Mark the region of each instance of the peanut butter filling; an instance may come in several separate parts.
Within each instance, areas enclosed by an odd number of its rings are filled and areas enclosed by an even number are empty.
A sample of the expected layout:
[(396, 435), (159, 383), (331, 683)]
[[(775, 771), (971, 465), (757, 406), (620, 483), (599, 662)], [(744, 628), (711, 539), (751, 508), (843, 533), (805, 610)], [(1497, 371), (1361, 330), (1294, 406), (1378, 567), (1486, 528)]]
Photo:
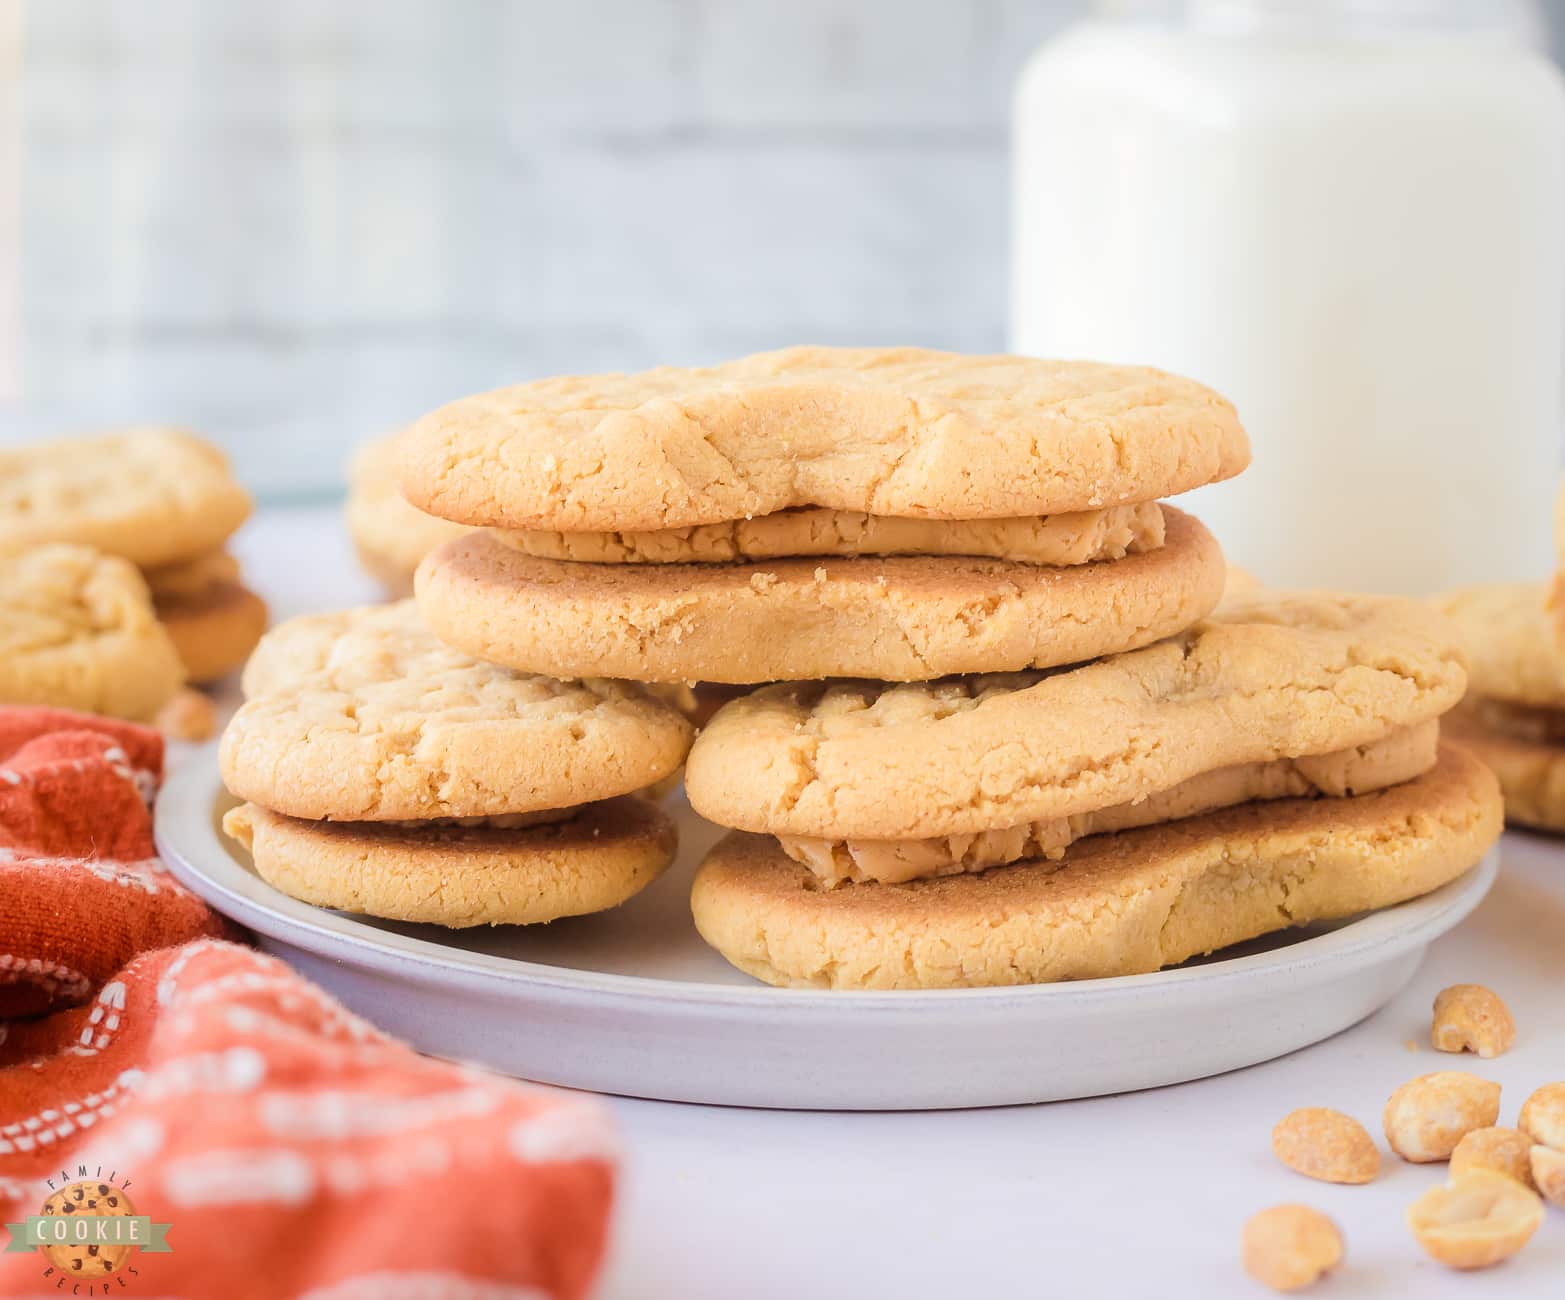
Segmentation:
[(1459, 706), (1464, 715), (1487, 729), (1504, 736), (1532, 743), (1565, 745), (1565, 709), (1517, 704), (1490, 697), (1469, 697)]
[(1208, 772), (1142, 799), (1083, 813), (975, 833), (918, 840), (837, 840), (792, 836), (777, 837), (786, 855), (809, 868), (827, 887), (847, 882), (898, 883), (928, 877), (974, 872), (1030, 858), (1059, 859), (1072, 842), (1090, 835), (1134, 829), (1193, 816), (1254, 800), (1361, 794), (1415, 778), (1435, 766), (1440, 724), (1431, 721), (1397, 730), (1370, 744), (1323, 754), (1236, 765)]
[(541, 532), (494, 530), (495, 537), (512, 548), (538, 557), (607, 564), (707, 563), (819, 556), (930, 555), (995, 558), (1048, 566), (1072, 566), (1154, 550), (1163, 545), (1165, 528), (1161, 507), (1154, 501), (1046, 516), (950, 521), (891, 517), (819, 508), (804, 508), (707, 525), (635, 532)]

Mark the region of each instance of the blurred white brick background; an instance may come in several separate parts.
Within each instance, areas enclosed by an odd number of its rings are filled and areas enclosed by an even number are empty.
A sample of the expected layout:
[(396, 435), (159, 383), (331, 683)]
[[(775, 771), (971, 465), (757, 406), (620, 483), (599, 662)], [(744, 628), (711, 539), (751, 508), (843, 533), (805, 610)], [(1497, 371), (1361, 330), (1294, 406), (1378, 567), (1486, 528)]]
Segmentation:
[(1007, 103), (1016, 71), (1031, 49), (1085, 6), (1082, 0), (270, 0), (0, 0), (17, 26), (20, 121), (0, 123), (16, 142), (16, 356), (21, 392), (0, 406), (0, 442), (133, 419), (185, 422), (223, 439), (254, 486), (275, 495), (333, 488), (346, 446), (462, 393), (545, 373), (703, 360), (793, 341), (908, 342), (982, 351), (1003, 346), (1008, 235)]

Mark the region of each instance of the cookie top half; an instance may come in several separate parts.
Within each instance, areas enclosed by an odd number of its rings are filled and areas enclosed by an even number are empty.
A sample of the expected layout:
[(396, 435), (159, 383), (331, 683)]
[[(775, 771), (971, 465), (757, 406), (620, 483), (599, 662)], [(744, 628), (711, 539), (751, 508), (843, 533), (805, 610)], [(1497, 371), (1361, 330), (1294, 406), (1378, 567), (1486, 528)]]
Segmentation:
[(58, 706), (138, 721), (151, 721), (181, 686), (185, 675), (173, 642), (157, 620), (146, 582), (131, 563), (84, 546), (57, 544), (17, 549), (0, 556), (0, 703), (28, 703)]
[(1348, 749), (1440, 716), (1459, 702), (1467, 682), (1454, 628), (1434, 611), (1412, 600), (1317, 593), (1272, 593), (1234, 600), (1186, 631), (1151, 646), (1062, 671), (979, 676), (900, 685), (877, 682), (789, 683), (764, 688), (721, 709), (698, 738), (687, 765), (686, 788), (694, 810), (719, 824), (769, 834), (897, 839), (968, 833), (1135, 801), (1216, 768)]
[(410, 601), (292, 619), (264, 637), (242, 679), (247, 699), (225, 732), (219, 757), (225, 782), (234, 794), (277, 812), (300, 818), (379, 821), (498, 816), (569, 807), (639, 790), (672, 773), (684, 759), (692, 728), (676, 710), (631, 684), (602, 680), (561, 681), (491, 666), (447, 648), (423, 628)]
[(0, 451), (0, 549), (53, 541), (88, 545), (146, 568), (184, 561), (218, 549), (251, 513), (251, 498), (233, 477), (223, 452), (190, 433), (171, 428), (144, 427)]
[(1231, 403), (1195, 382), (1145, 367), (945, 353), (919, 349), (809, 347), (760, 354), (708, 368), (661, 368), (635, 374), (559, 377), (507, 388), (452, 403), (417, 422), (401, 444), (403, 493), (416, 507), (459, 523), (528, 530), (636, 530), (705, 525), (808, 506), (925, 519), (974, 519), (1047, 515), (1156, 499), (1234, 476), (1249, 463), (1249, 444)]

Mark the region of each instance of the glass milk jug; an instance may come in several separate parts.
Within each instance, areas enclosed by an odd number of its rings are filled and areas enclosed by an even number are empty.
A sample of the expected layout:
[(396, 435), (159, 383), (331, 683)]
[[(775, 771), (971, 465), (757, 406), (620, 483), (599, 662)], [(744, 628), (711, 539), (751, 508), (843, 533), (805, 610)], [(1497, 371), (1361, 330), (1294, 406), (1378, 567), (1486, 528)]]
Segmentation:
[(1558, 71), (1534, 46), (1536, 14), (1530, 5), (1431, 0), (1187, 0), (1182, 4), (1109, 5), (1038, 50), (1021, 77), (1015, 102), (1012, 350), (1146, 363), (1196, 377), (1234, 399), (1254, 442), (1255, 464), (1241, 477), (1182, 499), (1221, 539), (1230, 558), (1272, 584), (1418, 593), (1471, 582), (1541, 576), (1554, 566), (1549, 523), (1562, 435), (1562, 363), (1565, 359), (1565, 87)]

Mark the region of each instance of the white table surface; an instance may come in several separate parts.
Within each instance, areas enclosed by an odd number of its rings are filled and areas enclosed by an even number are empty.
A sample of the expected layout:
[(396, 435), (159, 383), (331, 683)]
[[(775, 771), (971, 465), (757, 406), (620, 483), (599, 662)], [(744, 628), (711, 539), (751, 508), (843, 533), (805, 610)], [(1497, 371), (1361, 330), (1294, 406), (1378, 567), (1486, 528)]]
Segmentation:
[[(1565, 1078), (1565, 845), (1511, 833), (1496, 889), (1467, 924), (1438, 943), (1406, 992), (1375, 1017), (1327, 1042), (1277, 1061), (1201, 1082), (1097, 1100), (980, 1111), (879, 1114), (763, 1112), (609, 1098), (626, 1140), (625, 1174), (615, 1244), (600, 1294), (608, 1300), (764, 1300), (787, 1297), (917, 1300), (968, 1296), (1157, 1297), (1265, 1295), (1238, 1267), (1239, 1228), (1253, 1211), (1288, 1200), (1315, 1206), (1336, 1218), (1348, 1244), (1346, 1265), (1311, 1293), (1339, 1297), (1565, 1296), (1565, 1210), (1551, 1210), (1532, 1244), (1499, 1270), (1471, 1275), (1450, 1274), (1422, 1256), (1403, 1223), (1405, 1206), (1444, 1175), (1444, 1166), (1411, 1166), (1386, 1153), (1382, 1177), (1366, 1187), (1333, 1187), (1292, 1175), (1269, 1154), (1269, 1129), (1290, 1108), (1323, 1104), (1354, 1114), (1379, 1138), (1381, 1106), (1400, 1082), (1437, 1069), (1465, 1069), (1503, 1083), (1501, 1123), (1514, 1124), (1519, 1105), (1533, 1086)], [(377, 588), (357, 571), (333, 511), (304, 509), (263, 512), (237, 540), (247, 573), (279, 617), (377, 599)], [(1429, 1006), (1438, 989), (1455, 982), (1487, 983), (1507, 998), (1520, 1028), (1516, 1048), (1494, 1062), (1437, 1053), (1428, 1047)]]

